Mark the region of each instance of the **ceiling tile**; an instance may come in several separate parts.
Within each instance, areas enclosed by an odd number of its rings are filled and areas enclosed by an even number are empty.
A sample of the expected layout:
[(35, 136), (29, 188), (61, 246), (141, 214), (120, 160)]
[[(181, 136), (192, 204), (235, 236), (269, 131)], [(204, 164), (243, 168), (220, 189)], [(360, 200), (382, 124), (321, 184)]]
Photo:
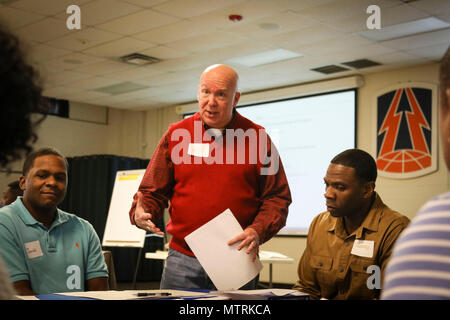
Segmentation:
[(48, 41), (47, 44), (57, 47), (77, 51), (81, 51), (113, 40), (121, 38), (122, 36), (117, 34), (106, 31), (100, 30), (96, 28), (92, 27), (84, 27), (80, 30), (70, 32), (70, 33), (52, 41)]
[(156, 45), (136, 39), (128, 37), (123, 37), (123, 38), (106, 43), (83, 51), (84, 53), (91, 54), (97, 56), (109, 58), (118, 58), (125, 55), (141, 51), (150, 48)]
[(183, 39), (190, 36), (195, 36), (201, 34), (207, 33), (209, 31), (204, 26), (200, 24), (196, 28), (194, 23), (187, 20), (183, 20), (178, 22), (168, 25), (161, 27), (156, 28), (148, 31), (133, 35), (133, 37), (139, 39), (159, 44), (164, 44), (175, 41)]
[(98, 25), (98, 28), (109, 31), (117, 33), (123, 35), (130, 35), (141, 32), (172, 23), (180, 19), (150, 10), (143, 10), (123, 17), (112, 20), (103, 24)]
[(217, 62), (222, 62), (229, 59), (244, 56), (250, 55), (271, 50), (273, 50), (275, 47), (265, 43), (264, 41), (247, 40), (243, 43), (234, 44), (229, 46), (223, 47), (218, 48), (206, 51), (205, 54), (217, 60)]
[(81, 15), (82, 25), (94, 26), (132, 13), (137, 11), (141, 9), (141, 8), (126, 2), (115, 0), (95, 0), (81, 6)]
[(184, 50), (193, 53), (197, 53), (234, 44), (246, 42), (245, 38), (233, 33), (222, 32), (218, 32), (214, 32), (199, 36), (189, 38), (172, 42), (165, 45), (170, 48), (180, 50)]
[(298, 46), (293, 49), (298, 52), (303, 54), (306, 56), (319, 56), (332, 53), (339, 52), (346, 50), (351, 47), (371, 44), (371, 41), (356, 35), (349, 34), (337, 37), (334, 39), (330, 39), (325, 42), (319, 41)]
[(117, 84), (123, 81), (117, 80), (105, 77), (100, 77), (96, 76), (96, 77), (85, 78), (81, 80), (75, 81), (70, 83), (70, 86), (81, 90), (91, 90)]
[(385, 41), (379, 42), (383, 45), (395, 49), (402, 50), (406, 50), (441, 44), (446, 43), (448, 44), (450, 37), (450, 27), (445, 29), (431, 32), (428, 32), (403, 38)]
[(139, 6), (147, 8), (150, 8), (154, 6), (168, 1), (169, 0), (123, 0), (126, 2)]
[(33, 0), (19, 0), (11, 3), (10, 6), (16, 8), (38, 13), (45, 15), (55, 15), (62, 12), (66, 13), (67, 7), (71, 5), (77, 5), (79, 6), (88, 2), (92, 0), (89, 0), (38, 0), (39, 1)]
[(57, 86), (55, 87), (45, 88), (43, 91), (43, 95), (47, 97), (62, 98), (66, 97), (68, 94), (72, 94), (78, 92), (78, 93), (82, 91), (81, 89), (75, 88), (71, 86)]
[(16, 32), (21, 38), (38, 42), (45, 42), (62, 36), (72, 31), (66, 27), (66, 21), (64, 20), (49, 17), (44, 19), (17, 29)]
[(428, 46), (419, 48), (414, 48), (407, 51), (406, 52), (413, 55), (424, 58), (431, 59), (436, 61), (440, 61), (449, 47), (449, 43), (447, 42), (448, 43), (444, 43), (432, 46)]
[(381, 28), (393, 25), (403, 23), (420, 19), (430, 16), (431, 15), (427, 13), (410, 6), (402, 4), (402, 5), (393, 6), (385, 10), (381, 10)]
[(183, 18), (187, 18), (200, 15), (209, 12), (224, 8), (243, 1), (245, 0), (230, 0), (226, 1), (220, 0), (172, 0), (159, 5), (154, 6), (153, 9), (168, 14), (178, 17)]
[(309, 8), (322, 5), (329, 4), (334, 2), (337, 0), (300, 0), (302, 1), (296, 0), (259, 0), (259, 2), (274, 9), (282, 11), (289, 10), (300, 10)]
[(43, 65), (48, 66), (52, 69), (57, 68), (60, 70), (68, 70), (77, 69), (91, 64), (100, 62), (104, 60), (103, 58), (100, 58), (79, 53), (72, 53), (67, 55), (46, 61)]
[(36, 22), (45, 18), (45, 16), (34, 13), (21, 10), (5, 6), (0, 6), (0, 19), (10, 30), (22, 27), (32, 23)]
[(43, 62), (59, 57), (71, 54), (71, 51), (57, 48), (45, 45), (46, 44), (41, 44), (31, 47), (29, 54), (31, 61), (35, 62), (35, 63), (39, 62)]
[(408, 5), (418, 9), (422, 10), (431, 14), (450, 14), (450, 5), (448, 0), (422, 0), (418, 1), (415, 1), (408, 4)]
[(142, 54), (157, 58), (161, 60), (163, 60), (179, 58), (186, 56), (188, 53), (182, 50), (178, 50), (174, 49), (161, 45), (160, 46), (152, 47), (152, 48), (141, 51)]
[(266, 42), (278, 45), (284, 48), (292, 48), (311, 43), (314, 43), (318, 41), (322, 41), (325, 43), (329, 40), (335, 39), (343, 35), (334, 29), (321, 24), (317, 24), (310, 27), (303, 28), (293, 31), (280, 34), (266, 40)]
[[(429, 16), (429, 14), (404, 4), (397, 4), (388, 8), (381, 8), (381, 13), (380, 17), (381, 21), (381, 28), (393, 25), (421, 19)], [(362, 12), (343, 19), (336, 20), (331, 22), (324, 22), (325, 24), (346, 32), (350, 32), (354, 33), (357, 32), (368, 31), (367, 22), (369, 15), (364, 12)]]
[(384, 64), (399, 64), (399, 63), (403, 64), (412, 62), (418, 60), (416, 56), (407, 53), (401, 52), (395, 52), (391, 53), (373, 56), (372, 58), (378, 62)]
[(238, 24), (227, 29), (227, 31), (234, 32), (247, 37), (255, 39), (265, 39), (274, 35), (284, 33), (298, 29), (311, 26), (315, 24), (314, 20), (307, 18), (300, 17), (299, 15), (291, 12), (283, 12), (285, 13), (280, 13), (254, 20), (246, 24)]
[(328, 23), (336, 21), (342, 19), (348, 18), (352, 16), (363, 14), (369, 16), (366, 12), (369, 5), (376, 4), (381, 8), (382, 15), (384, 11), (383, 9), (391, 7), (397, 3), (387, 0), (339, 0), (334, 2), (299, 10), (293, 10), (296, 12), (304, 16), (309, 17), (316, 20), (321, 22)]
[(98, 76), (110, 74), (110, 73), (115, 72), (133, 69), (135, 67), (118, 61), (112, 60), (106, 60), (98, 63), (90, 64), (89, 66), (81, 67), (77, 69), (80, 72), (93, 75), (98, 75)]
[(107, 78), (116, 79), (117, 79), (125, 81), (132, 81), (144, 78), (161, 74), (164, 71), (159, 70), (154, 67), (154, 65), (149, 65), (147, 66), (137, 66), (127, 70), (109, 73)]
[(98, 99), (100, 98), (109, 96), (107, 94), (95, 91), (90, 90), (86, 90), (81, 92), (76, 92), (65, 94), (66, 99), (67, 99), (71, 101), (88, 101), (94, 99)]
[(156, 87), (159, 87), (171, 84), (182, 83), (189, 83), (195, 80), (200, 77), (200, 75), (204, 68), (198, 68), (200, 69), (195, 69), (195, 73), (191, 70), (185, 71), (167, 73), (156, 75), (150, 75), (144, 78), (138, 80), (135, 82), (145, 84)]
[[(56, 85), (66, 85), (79, 80), (84, 79), (90, 78), (91, 76), (86, 74), (75, 71), (61, 71), (63, 72), (49, 74), (47, 78), (48, 84), (49, 86)], [(44, 86), (47, 87), (47, 85)]]

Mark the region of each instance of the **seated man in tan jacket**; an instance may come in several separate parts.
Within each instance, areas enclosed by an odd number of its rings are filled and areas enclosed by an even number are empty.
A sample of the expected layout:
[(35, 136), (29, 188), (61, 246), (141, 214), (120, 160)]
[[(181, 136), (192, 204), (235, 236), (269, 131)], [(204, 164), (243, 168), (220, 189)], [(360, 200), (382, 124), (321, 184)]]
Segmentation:
[(374, 191), (377, 174), (377, 169), (375, 161), (367, 152), (357, 149), (349, 149), (335, 156), (329, 166), (324, 180), (326, 188), (325, 195), (327, 210), (315, 217), (310, 226), (307, 241), (307, 246), (299, 263), (298, 270), (299, 279), (294, 288), (306, 293), (310, 294), (311, 299), (379, 299), (383, 272), (390, 256), (396, 239), (409, 223), (409, 219), (405, 216), (392, 210), (383, 203), (379, 195)]

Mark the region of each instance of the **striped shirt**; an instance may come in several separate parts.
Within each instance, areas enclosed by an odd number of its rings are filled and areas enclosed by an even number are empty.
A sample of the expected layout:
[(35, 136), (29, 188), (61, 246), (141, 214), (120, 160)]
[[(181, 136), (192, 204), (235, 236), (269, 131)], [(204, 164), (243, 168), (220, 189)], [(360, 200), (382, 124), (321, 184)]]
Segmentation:
[(450, 299), (450, 191), (432, 199), (425, 204), (408, 227), (401, 235), (397, 241), (386, 271), (381, 299), (404, 300), (410, 299), (421, 300), (430, 299), (434, 300), (441, 299)]

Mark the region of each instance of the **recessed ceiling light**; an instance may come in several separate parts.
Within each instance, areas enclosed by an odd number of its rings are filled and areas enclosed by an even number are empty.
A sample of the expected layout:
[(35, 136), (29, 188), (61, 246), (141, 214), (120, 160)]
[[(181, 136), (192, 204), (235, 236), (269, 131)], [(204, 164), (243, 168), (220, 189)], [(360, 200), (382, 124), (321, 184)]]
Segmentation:
[(300, 57), (304, 55), (295, 52), (283, 49), (277, 49), (273, 50), (262, 52), (255, 54), (234, 58), (227, 60), (227, 62), (232, 64), (236, 64), (248, 67), (254, 67), (272, 63)]
[(378, 41), (382, 41), (394, 39), (437, 30), (449, 27), (450, 24), (434, 17), (425, 18), (417, 20), (381, 28), (382, 29), (359, 32), (357, 34), (368, 39)]
[(95, 91), (105, 93), (112, 95), (117, 95), (130, 92), (148, 88), (150, 87), (130, 82), (123, 82), (121, 83), (105, 87), (97, 88), (92, 90)]

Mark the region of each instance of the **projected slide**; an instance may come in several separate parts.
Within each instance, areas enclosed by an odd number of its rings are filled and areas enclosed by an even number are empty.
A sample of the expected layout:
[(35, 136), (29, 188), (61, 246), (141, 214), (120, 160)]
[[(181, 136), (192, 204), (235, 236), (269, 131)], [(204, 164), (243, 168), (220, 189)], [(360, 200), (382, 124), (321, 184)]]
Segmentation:
[(292, 195), (292, 203), (290, 207), (286, 226), (278, 234), (306, 234), (312, 219), (318, 214), (326, 210), (324, 195), (325, 188), (323, 179), (331, 159), (343, 150), (355, 147), (355, 125), (356, 95), (355, 90), (347, 91), (258, 104), (248, 106), (238, 107), (238, 113), (263, 126), (271, 137), (278, 149), (286, 172)]

